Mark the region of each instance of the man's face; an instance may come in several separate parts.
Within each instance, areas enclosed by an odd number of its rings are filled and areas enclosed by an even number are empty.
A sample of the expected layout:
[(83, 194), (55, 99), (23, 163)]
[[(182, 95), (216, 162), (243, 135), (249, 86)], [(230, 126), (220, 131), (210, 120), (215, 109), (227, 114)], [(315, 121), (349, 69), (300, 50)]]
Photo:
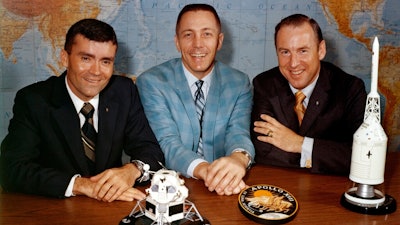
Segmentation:
[(113, 68), (117, 47), (111, 41), (107, 42), (96, 42), (90, 40), (79, 34), (75, 38), (72, 47), (70, 55), (64, 50), (62, 50), (61, 55), (62, 64), (67, 68), (67, 81), (73, 93), (84, 101), (88, 101), (98, 94), (108, 84), (113, 72)]
[(287, 79), (292, 86), (298, 89), (302, 89), (304, 88), (314, 81), (319, 73), (320, 67), (320, 62), (324, 57), (326, 53), (325, 40), (319, 43), (312, 28), (307, 22), (299, 26), (284, 26), (278, 31), (276, 41), (276, 49), (278, 58), (279, 68), (284, 77)]
[(187, 69), (199, 79), (210, 73), (213, 67), (216, 54), (217, 51), (221, 48), (223, 40), (223, 35), (221, 32), (216, 19), (211, 12), (199, 10), (201, 11), (191, 11), (184, 14), (181, 19), (175, 39), (175, 43), (177, 48), (181, 53), (182, 60), (185, 67)]

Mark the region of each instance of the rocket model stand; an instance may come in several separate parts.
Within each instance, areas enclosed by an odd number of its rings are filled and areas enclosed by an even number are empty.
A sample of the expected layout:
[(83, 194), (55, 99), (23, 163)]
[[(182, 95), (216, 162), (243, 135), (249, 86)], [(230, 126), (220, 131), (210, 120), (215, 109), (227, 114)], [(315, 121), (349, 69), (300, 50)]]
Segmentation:
[(376, 186), (382, 184), (384, 180), (384, 175), (387, 146), (387, 137), (380, 123), (380, 97), (377, 91), (378, 68), (379, 56), (379, 45), (377, 37), (374, 38), (373, 47), (371, 91), (368, 95), (367, 99), (364, 117), (364, 122), (354, 134), (353, 141), (351, 165), (349, 178), (354, 182), (354, 186), (342, 195), (341, 203), (344, 207), (355, 212), (367, 214), (388, 214), (396, 211), (396, 202), (394, 198), (377, 189)]

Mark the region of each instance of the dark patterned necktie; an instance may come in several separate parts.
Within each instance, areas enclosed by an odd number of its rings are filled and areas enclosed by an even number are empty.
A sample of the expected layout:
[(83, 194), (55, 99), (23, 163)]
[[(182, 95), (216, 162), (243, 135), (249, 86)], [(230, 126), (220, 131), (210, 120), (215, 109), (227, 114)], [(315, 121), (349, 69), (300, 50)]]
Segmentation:
[(196, 81), (196, 83), (197, 89), (195, 93), (195, 100), (196, 110), (198, 115), (200, 126), (200, 135), (199, 146), (197, 152), (198, 155), (203, 156), (203, 151), (202, 134), (202, 130), (203, 114), (205, 103), (204, 92), (203, 94), (202, 88), (204, 81), (200, 80)]
[(94, 162), (95, 160), (95, 146), (97, 138), (97, 134), (95, 130), (93, 125), (93, 121), (94, 107), (89, 103), (84, 103), (84, 105), (81, 110), (80, 112), (84, 115), (86, 119), (83, 126), (82, 125), (81, 134), (81, 140), (82, 138), (85, 154), (90, 160)]
[(295, 93), (296, 101), (294, 108), (294, 110), (296, 113), (298, 118), (299, 124), (300, 125), (301, 125), (304, 115), (305, 111), (305, 107), (303, 103), (304, 100), (306, 96), (304, 95), (302, 91), (299, 91)]

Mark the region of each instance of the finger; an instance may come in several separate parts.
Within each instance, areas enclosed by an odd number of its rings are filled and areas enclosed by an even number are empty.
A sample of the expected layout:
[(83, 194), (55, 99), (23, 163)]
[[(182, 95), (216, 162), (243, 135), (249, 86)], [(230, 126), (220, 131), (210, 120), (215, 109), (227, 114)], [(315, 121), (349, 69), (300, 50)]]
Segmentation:
[(232, 183), (224, 190), (224, 194), (227, 195), (237, 194), (246, 187), (246, 185), (243, 180), (239, 180), (238, 184), (237, 185), (233, 185), (233, 183)]
[(224, 177), (216, 186), (215, 190), (218, 192), (232, 192), (233, 190), (232, 186), (233, 187), (236, 186), (238, 182), (235, 181), (236, 178), (231, 173), (227, 173)]
[[(97, 196), (102, 188), (103, 188), (103, 185), (107, 182), (108, 178), (107, 171), (105, 171), (95, 176), (90, 178), (90, 180), (96, 183), (96, 184), (93, 190), (93, 195)], [(104, 193), (104, 190), (103, 191)]]
[(276, 143), (273, 141), (277, 139), (276, 138), (272, 138), (268, 136), (257, 136), (257, 140), (267, 143), (272, 144)]
[[(226, 171), (222, 169), (218, 169), (218, 171), (216, 172), (209, 172), (207, 175), (207, 184), (209, 191), (214, 191), (217, 186), (224, 177), (226, 173)], [(212, 174), (215, 174), (213, 177)]]
[(254, 122), (254, 127), (263, 128), (265, 128), (267, 126), (267, 122), (257, 121)]
[(282, 124), (273, 117), (266, 115), (262, 115), (262, 117), (266, 122), (269, 126), (269, 128), (275, 130), (275, 129), (279, 129), (281, 125)]
[(103, 198), (102, 200), (106, 202), (111, 202), (115, 200), (123, 193), (121, 189), (122, 188), (119, 188), (115, 186), (111, 186), (109, 190), (108, 190), (106, 194)]
[(119, 196), (118, 196), (117, 200), (126, 201), (132, 201), (136, 199), (137, 200), (142, 200), (146, 198), (146, 195), (142, 192), (139, 190), (135, 188), (130, 188), (124, 192)]
[(99, 190), (96, 196), (97, 196), (97, 198), (102, 200), (105, 201), (106, 201), (106, 197), (107, 193), (111, 191), (111, 192), (110, 195), (115, 193), (115, 191), (113, 191), (109, 190), (112, 189), (112, 184), (110, 183), (104, 183)]
[(219, 170), (219, 161), (221, 160), (215, 160), (214, 162), (210, 164), (207, 168), (205, 180), (204, 180), (206, 187), (212, 186), (211, 185), (214, 181), (215, 177), (216, 177)]

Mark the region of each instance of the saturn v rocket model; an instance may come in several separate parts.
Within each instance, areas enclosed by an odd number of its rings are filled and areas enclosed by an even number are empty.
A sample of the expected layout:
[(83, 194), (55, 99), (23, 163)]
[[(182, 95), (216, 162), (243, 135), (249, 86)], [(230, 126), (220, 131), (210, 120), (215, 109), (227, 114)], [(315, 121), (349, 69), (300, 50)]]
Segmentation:
[(381, 125), (380, 114), (380, 97), (377, 90), (378, 78), (379, 48), (378, 38), (376, 36), (373, 42), (372, 69), (371, 74), (372, 78), (371, 83), (371, 90), (367, 97), (366, 105), (363, 122), (359, 128), (354, 134), (353, 139), (351, 165), (349, 178), (354, 182), (353, 186), (344, 193), (341, 200), (343, 206), (353, 211), (368, 214), (386, 214), (396, 211), (396, 201), (390, 196), (385, 194), (376, 188), (384, 182), (384, 175), (387, 147), (387, 136)]

